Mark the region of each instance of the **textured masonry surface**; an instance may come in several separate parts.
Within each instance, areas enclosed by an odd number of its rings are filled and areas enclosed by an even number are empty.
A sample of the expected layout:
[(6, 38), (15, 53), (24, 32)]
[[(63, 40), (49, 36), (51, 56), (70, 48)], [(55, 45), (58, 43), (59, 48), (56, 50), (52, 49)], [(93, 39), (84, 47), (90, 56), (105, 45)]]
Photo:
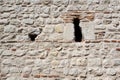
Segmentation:
[[(120, 0), (0, 0), (0, 80), (120, 80)], [(82, 32), (83, 38), (82, 42), (74, 42), (74, 31), (73, 18), (77, 17), (80, 19), (80, 27), (82, 28)], [(29, 34), (33, 35), (37, 35), (34, 42), (30, 40)]]

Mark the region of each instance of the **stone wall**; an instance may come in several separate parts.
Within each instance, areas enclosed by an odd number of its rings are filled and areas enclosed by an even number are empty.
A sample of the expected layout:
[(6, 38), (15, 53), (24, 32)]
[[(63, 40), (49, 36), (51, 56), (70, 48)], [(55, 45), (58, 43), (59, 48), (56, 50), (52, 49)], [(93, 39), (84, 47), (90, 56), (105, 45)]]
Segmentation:
[[(0, 80), (120, 80), (120, 22), (120, 0), (0, 0)], [(82, 42), (74, 42), (74, 31), (73, 18), (77, 18), (75, 17), (79, 17), (80, 21), (80, 26), (82, 29), (82, 33), (83, 37)], [(35, 40), (31, 41), (31, 35), (37, 36)]]

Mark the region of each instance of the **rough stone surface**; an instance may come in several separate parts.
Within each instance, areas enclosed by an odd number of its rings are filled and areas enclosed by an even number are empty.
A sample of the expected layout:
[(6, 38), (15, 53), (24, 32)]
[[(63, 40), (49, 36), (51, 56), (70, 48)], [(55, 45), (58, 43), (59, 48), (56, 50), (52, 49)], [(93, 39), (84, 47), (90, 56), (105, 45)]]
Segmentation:
[[(0, 80), (120, 80), (120, 0), (0, 0)], [(79, 26), (81, 27), (82, 37), (82, 42), (75, 42), (75, 27), (73, 21), (74, 18), (79, 18), (80, 20)], [(30, 37), (35, 38), (35, 41), (31, 41)], [(28, 36), (29, 33), (33, 33), (35, 35)], [(78, 36), (79, 38), (79, 33)]]

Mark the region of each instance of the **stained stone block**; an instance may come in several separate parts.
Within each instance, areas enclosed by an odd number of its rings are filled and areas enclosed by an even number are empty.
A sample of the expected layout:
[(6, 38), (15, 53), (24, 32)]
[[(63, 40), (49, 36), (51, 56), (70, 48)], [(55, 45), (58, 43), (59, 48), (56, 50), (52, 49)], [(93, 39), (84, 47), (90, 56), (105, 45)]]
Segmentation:
[(59, 24), (55, 26), (55, 32), (60, 33), (62, 33), (64, 29), (64, 25), (60, 24)]

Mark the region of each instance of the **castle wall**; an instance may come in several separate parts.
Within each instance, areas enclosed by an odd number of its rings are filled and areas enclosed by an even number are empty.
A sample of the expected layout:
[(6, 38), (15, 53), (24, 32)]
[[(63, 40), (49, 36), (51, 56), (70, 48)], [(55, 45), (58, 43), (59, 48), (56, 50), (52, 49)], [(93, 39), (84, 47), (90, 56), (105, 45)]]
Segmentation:
[[(120, 24), (120, 0), (0, 0), (0, 80), (120, 80)], [(81, 20), (79, 25), (82, 30), (82, 42), (75, 42), (74, 37), (74, 32), (75, 32), (74, 28), (73, 19), (77, 17)], [(29, 35), (36, 35), (37, 37), (32, 41)]]

